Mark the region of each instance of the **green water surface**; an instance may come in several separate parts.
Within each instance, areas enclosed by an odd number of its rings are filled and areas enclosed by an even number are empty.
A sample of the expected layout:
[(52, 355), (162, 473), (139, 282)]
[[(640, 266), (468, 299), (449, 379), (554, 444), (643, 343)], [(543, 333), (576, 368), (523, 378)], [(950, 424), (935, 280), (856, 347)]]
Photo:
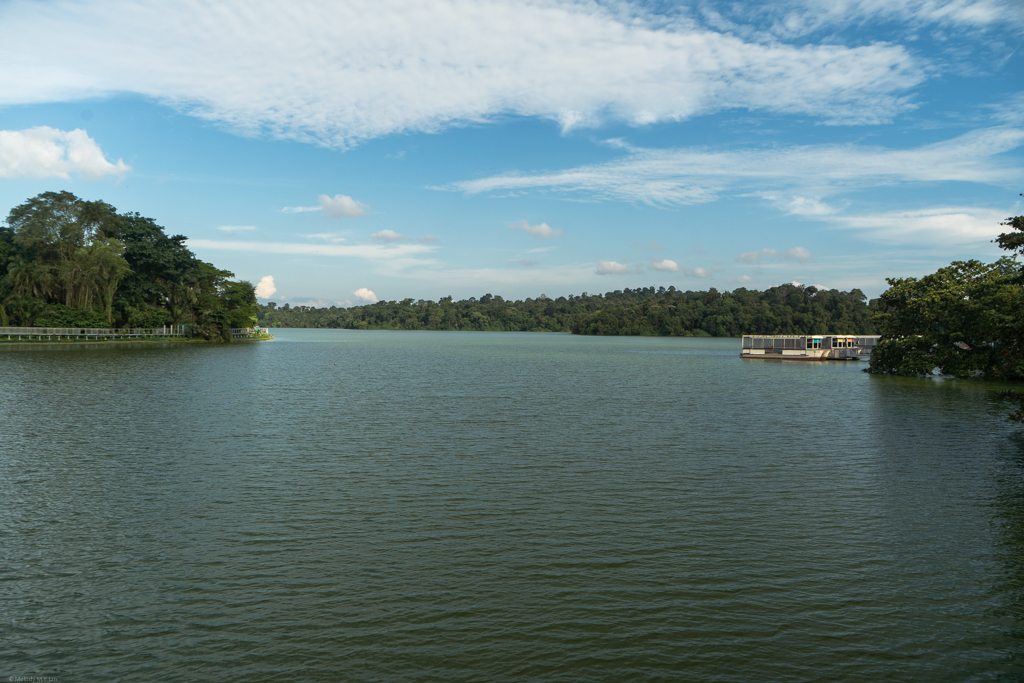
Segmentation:
[(740, 360), (738, 339), (587, 338), (550, 334), (277, 330), (272, 342), (224, 345), (29, 346), (0, 348), (0, 676), (52, 676), (59, 681), (978, 681), (1024, 679), (1024, 447), (985, 383), (868, 376), (862, 363), (786, 363)]

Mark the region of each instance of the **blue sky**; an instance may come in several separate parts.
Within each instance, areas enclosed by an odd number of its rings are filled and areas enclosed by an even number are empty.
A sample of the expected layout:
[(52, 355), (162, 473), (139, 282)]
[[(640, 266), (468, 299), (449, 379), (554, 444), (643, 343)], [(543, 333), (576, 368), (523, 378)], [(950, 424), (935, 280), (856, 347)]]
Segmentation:
[(383, 299), (479, 296), (487, 292), (517, 298), (669, 285), (682, 289), (764, 288), (791, 281), (880, 294), (888, 277), (924, 274), (959, 258), (996, 259), (1000, 219), (1023, 212), (1018, 194), (1024, 190), (1024, 6), (1017, 0), (781, 0), (769, 3), (479, 2), (265, 2), (7, 1), (0, 6), (0, 209), (5, 211), (39, 192), (64, 189), (154, 218), (172, 234), (185, 234), (197, 255), (258, 284), (265, 301), (348, 305)]

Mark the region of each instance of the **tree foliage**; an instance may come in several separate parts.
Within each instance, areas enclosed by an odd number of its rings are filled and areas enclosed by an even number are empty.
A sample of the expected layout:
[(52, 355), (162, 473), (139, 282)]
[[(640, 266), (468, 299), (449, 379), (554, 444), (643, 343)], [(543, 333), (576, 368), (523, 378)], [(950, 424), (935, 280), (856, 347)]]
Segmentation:
[(605, 294), (530, 299), (513, 301), (489, 294), (461, 301), (446, 297), (436, 302), (428, 300), (383, 301), (373, 304), (349, 308), (278, 307), (273, 303), (260, 307), (260, 323), (272, 327), (299, 327), (357, 329), (505, 331), (544, 331), (599, 335), (694, 336), (737, 336), (748, 333), (792, 334), (837, 332), (866, 335), (874, 330), (865, 296), (858, 290), (844, 292), (785, 284), (762, 292), (741, 288), (731, 292), (706, 291), (698, 292), (653, 287), (619, 290)]
[(1012, 229), (994, 240), (1014, 255), (990, 264), (974, 261), (956, 262), (932, 274), (919, 278), (892, 278), (887, 280), (890, 287), (877, 301), (876, 319), (882, 337), (871, 358), (870, 371), (879, 374), (922, 375), (938, 370), (946, 375), (1013, 380), (1024, 380), (1024, 271), (1015, 257), (1024, 253), (1024, 217), (1018, 216), (1003, 222)]
[(212, 339), (225, 337), (226, 328), (253, 326), (256, 319), (256, 300), (251, 283), (230, 281), (234, 275), (197, 259), (184, 245), (185, 236), (169, 236), (153, 220), (134, 213), (119, 214), (113, 206), (101, 201), (85, 201), (68, 192), (45, 192), (12, 209), (0, 231), (0, 325), (63, 327), (151, 327), (186, 324), (192, 334)]

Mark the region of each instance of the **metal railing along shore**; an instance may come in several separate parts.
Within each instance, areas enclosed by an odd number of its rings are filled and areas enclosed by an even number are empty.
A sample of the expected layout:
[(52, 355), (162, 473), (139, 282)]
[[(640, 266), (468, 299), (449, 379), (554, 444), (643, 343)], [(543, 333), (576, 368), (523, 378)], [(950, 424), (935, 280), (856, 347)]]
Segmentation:
[[(188, 336), (188, 328), (182, 324), (157, 328), (92, 328), (0, 327), (0, 340), (14, 341), (18, 340), (25, 341), (99, 340), (154, 339)], [(254, 328), (230, 328), (232, 338), (254, 338), (269, 334), (269, 328), (252, 327)]]

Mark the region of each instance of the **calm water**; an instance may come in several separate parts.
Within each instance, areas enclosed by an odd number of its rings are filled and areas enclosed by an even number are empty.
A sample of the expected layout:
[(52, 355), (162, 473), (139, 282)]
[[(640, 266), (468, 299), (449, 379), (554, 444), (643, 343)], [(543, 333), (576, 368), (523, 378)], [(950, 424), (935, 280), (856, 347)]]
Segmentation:
[(0, 676), (50, 675), (61, 681), (633, 681), (1006, 681), (1024, 678), (1024, 439), (1013, 437), (986, 385), (867, 376), (861, 364), (782, 364), (740, 360), (738, 340), (578, 338), (566, 335), (278, 330), (275, 342), (221, 346), (0, 347)]

